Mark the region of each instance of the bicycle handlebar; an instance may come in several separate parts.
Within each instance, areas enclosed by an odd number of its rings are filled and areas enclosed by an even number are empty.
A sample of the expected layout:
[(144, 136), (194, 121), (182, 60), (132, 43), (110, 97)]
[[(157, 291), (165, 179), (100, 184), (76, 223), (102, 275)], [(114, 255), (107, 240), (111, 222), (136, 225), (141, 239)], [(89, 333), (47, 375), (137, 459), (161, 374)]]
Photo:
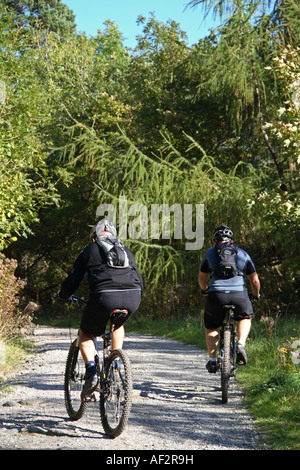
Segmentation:
[(85, 303), (89, 302), (87, 300), (73, 294), (69, 297), (65, 299), (61, 299), (59, 296), (59, 291), (53, 294), (54, 299), (57, 299), (61, 301), (67, 301), (72, 303), (76, 303), (76, 302), (80, 301), (84, 303)]
[(88, 302), (87, 300), (75, 295), (71, 295), (67, 300), (71, 302), (71, 303), (75, 303), (79, 301), (84, 302), (82, 303), (86, 303)]

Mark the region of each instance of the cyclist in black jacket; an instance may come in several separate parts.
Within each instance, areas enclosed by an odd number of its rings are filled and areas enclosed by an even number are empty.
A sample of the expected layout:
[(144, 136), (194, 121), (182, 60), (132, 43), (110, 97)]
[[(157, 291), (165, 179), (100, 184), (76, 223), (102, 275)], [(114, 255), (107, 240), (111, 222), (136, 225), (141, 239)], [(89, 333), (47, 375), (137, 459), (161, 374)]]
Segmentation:
[(84, 247), (76, 259), (72, 269), (62, 285), (58, 295), (59, 299), (67, 299), (76, 291), (85, 275), (87, 275), (90, 289), (90, 294), (87, 306), (82, 315), (79, 334), (81, 352), (86, 365), (87, 373), (87, 379), (82, 398), (91, 394), (97, 386), (96, 370), (94, 360), (95, 352), (94, 337), (99, 336), (104, 333), (109, 317), (109, 313), (114, 309), (127, 309), (129, 313), (126, 320), (120, 319), (113, 334), (112, 349), (122, 349), (125, 332), (123, 324), (138, 308), (141, 301), (141, 293), (143, 289), (143, 282), (134, 257), (130, 250), (124, 245), (124, 249), (129, 261), (129, 266), (122, 268), (112, 268), (107, 265), (107, 258), (105, 252), (96, 241), (102, 238), (117, 239), (117, 232), (114, 226), (107, 219), (103, 219), (94, 226), (91, 235), (92, 242)]

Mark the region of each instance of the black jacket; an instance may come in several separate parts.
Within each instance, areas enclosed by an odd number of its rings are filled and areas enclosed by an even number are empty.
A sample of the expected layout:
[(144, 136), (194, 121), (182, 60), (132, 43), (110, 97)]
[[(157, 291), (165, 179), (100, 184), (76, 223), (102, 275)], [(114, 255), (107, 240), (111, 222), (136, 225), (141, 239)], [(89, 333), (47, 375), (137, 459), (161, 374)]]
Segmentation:
[(97, 243), (93, 242), (85, 246), (85, 247), (78, 256), (69, 275), (62, 284), (59, 296), (63, 299), (67, 298), (76, 291), (85, 275), (87, 274), (91, 293), (98, 293), (106, 290), (143, 289), (143, 281), (135, 261), (134, 256), (126, 246), (125, 249), (128, 257), (130, 266), (127, 268), (112, 268), (107, 266), (105, 254), (100, 246)]

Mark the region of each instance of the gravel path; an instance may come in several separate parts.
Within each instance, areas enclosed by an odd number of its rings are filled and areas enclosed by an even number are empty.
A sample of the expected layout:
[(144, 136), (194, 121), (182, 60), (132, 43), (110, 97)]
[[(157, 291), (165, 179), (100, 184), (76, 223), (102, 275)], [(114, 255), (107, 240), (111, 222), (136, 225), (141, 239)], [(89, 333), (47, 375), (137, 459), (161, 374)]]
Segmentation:
[[(101, 426), (98, 408), (98, 403), (90, 404), (87, 412), (80, 421), (73, 422), (67, 417), (63, 397), (63, 378), (65, 363), (70, 342), (70, 330), (61, 328), (37, 327), (33, 335), (37, 346), (37, 354), (29, 358), (20, 372), (9, 381), (12, 388), (12, 392), (0, 399), (0, 449), (19, 450), (55, 449), (78, 450), (141, 450), (156, 451), (187, 450), (259, 450), (259, 438), (252, 419), (241, 403), (242, 393), (235, 384), (231, 386), (228, 405), (221, 405), (220, 375), (208, 374), (205, 368), (207, 357), (206, 352), (180, 342), (148, 335), (127, 334), (124, 346), (130, 356), (133, 368), (134, 385), (132, 409), (128, 425), (123, 434), (114, 440), (107, 438)], [(74, 340), (77, 331), (72, 330), (71, 335)]]

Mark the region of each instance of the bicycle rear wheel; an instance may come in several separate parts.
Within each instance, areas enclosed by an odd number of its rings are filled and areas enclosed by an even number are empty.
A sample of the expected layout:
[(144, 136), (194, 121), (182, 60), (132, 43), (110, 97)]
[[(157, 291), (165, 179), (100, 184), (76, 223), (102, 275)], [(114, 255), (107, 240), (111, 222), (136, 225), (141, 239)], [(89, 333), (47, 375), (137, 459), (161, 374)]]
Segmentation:
[(132, 400), (132, 372), (130, 359), (123, 350), (113, 350), (107, 360), (105, 367), (105, 375), (103, 379), (103, 389), (100, 396), (100, 415), (103, 428), (106, 434), (113, 438), (119, 436), (126, 427), (131, 408)]
[(221, 379), (222, 401), (223, 404), (227, 403), (228, 399), (228, 395), (229, 383), (231, 368), (231, 329), (225, 328), (224, 335), (223, 356), (221, 362)]
[(64, 383), (64, 388), (65, 404), (68, 415), (73, 420), (79, 420), (83, 415), (88, 405), (88, 403), (81, 400), (81, 394), (85, 380), (85, 365), (79, 350), (78, 342), (76, 339), (71, 345), (66, 363)]

